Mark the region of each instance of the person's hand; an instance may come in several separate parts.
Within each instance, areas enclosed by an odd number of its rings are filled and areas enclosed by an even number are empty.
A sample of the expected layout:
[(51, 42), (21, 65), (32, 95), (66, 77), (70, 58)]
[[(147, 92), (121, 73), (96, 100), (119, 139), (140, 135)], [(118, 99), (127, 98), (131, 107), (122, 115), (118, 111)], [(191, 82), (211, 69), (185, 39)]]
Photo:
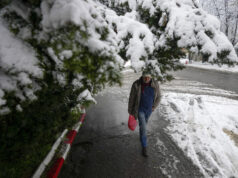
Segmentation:
[(152, 113), (155, 109), (155, 108), (153, 105), (152, 109)]

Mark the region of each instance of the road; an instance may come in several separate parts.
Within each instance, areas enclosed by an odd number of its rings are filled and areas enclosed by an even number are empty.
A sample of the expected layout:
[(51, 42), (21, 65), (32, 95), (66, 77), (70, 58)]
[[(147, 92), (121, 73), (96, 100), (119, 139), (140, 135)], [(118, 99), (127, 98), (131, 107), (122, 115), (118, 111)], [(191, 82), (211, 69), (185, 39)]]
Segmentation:
[(179, 71), (178, 71), (174, 73), (176, 76), (184, 78), (190, 80), (211, 84), (215, 87), (236, 92), (238, 95), (238, 73), (219, 72), (219, 71), (214, 70), (210, 70), (202, 69), (192, 67), (188, 67), (183, 70)]
[[(149, 177), (162, 178), (166, 177), (179, 178), (190, 178), (203, 177), (198, 168), (194, 166), (191, 160), (185, 156), (183, 152), (176, 144), (166, 132), (166, 128), (169, 123), (163, 117), (163, 106), (160, 106), (151, 116), (148, 126), (148, 146), (149, 158), (144, 158), (141, 154), (141, 147), (139, 141), (139, 135), (138, 128), (133, 132), (128, 130), (127, 123), (128, 116), (127, 107), (128, 97), (131, 85), (134, 80), (140, 76), (132, 73), (125, 73), (122, 87), (114, 86), (105, 90), (96, 97), (97, 104), (90, 107), (87, 111), (86, 119), (84, 125), (80, 130), (73, 145), (70, 153), (60, 173), (60, 178), (92, 178), (96, 177), (107, 178), (120, 178)], [(231, 97), (230, 93), (220, 89), (215, 88), (214, 86), (194, 81), (190, 81), (183, 78), (184, 73), (179, 73), (177, 80), (161, 85), (162, 92), (172, 91), (179, 92), (186, 92), (200, 94), (207, 94)], [(195, 71), (193, 74), (188, 76), (196, 76)], [(189, 69), (185, 72), (190, 73)]]

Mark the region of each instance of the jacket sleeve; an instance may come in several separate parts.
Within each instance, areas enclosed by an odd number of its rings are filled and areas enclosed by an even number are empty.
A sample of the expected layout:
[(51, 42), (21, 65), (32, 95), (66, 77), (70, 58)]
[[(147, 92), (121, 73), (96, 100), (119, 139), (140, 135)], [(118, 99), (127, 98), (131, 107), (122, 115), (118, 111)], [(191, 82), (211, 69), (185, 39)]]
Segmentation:
[(134, 90), (136, 90), (135, 86), (135, 82), (134, 82), (131, 88), (130, 95), (129, 96), (128, 109), (128, 113), (131, 115), (133, 115), (133, 110), (135, 103), (136, 91)]
[(157, 95), (154, 101), (153, 107), (156, 108), (159, 104), (161, 100), (161, 94), (160, 87), (157, 81), (156, 86), (156, 88), (157, 92), (156, 90)]

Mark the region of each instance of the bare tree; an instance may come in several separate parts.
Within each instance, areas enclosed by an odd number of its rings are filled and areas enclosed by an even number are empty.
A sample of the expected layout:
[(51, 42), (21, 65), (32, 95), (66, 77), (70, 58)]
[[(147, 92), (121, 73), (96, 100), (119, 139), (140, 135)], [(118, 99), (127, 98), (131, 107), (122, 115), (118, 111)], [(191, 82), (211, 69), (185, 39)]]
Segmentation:
[(217, 5), (217, 4), (215, 0), (212, 0), (216, 10), (217, 14), (215, 15), (217, 15), (220, 20), (221, 18), (220, 12)]
[(226, 36), (228, 36), (228, 32), (229, 26), (228, 22), (230, 18), (229, 19), (228, 5), (228, 0), (224, 0), (224, 7), (225, 15), (224, 13), (225, 17), (225, 32)]
[(231, 41), (234, 46), (237, 42), (238, 40), (237, 38), (236, 40), (237, 36), (238, 30), (237, 32), (238, 26), (238, 0), (237, 0), (234, 2), (234, 6), (237, 8), (235, 8), (236, 10), (236, 14), (237, 12), (235, 19), (235, 27), (233, 35), (234, 34), (232, 41)]
[(232, 43), (234, 46), (238, 41), (238, 0), (200, 0), (200, 4), (203, 8), (203, 9), (216, 16), (217, 16), (221, 23), (221, 30), (227, 35), (229, 39)]

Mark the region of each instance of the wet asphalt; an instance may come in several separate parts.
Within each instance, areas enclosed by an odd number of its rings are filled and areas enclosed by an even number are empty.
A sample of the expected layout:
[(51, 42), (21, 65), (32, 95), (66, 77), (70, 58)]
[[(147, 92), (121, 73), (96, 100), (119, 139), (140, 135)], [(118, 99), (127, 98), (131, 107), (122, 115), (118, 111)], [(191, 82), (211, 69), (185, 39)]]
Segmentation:
[(238, 95), (238, 73), (223, 72), (214, 70), (209, 70), (192, 67), (187, 67), (183, 70), (172, 73), (178, 77), (182, 77), (186, 79), (201, 82), (211, 84), (215, 87), (222, 89), (236, 92)]

